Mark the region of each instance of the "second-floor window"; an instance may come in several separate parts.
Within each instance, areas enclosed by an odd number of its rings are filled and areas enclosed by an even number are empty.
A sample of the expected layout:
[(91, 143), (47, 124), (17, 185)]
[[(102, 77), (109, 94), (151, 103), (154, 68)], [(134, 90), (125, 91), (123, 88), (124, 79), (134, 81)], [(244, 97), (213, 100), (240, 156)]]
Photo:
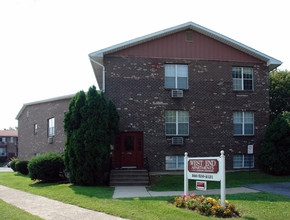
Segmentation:
[(244, 90), (249, 91), (253, 90), (253, 69), (248, 67), (232, 67), (233, 88), (233, 90)]
[(254, 135), (254, 113), (252, 112), (234, 112), (233, 115), (234, 134), (235, 135)]
[(48, 136), (51, 137), (55, 135), (55, 118), (52, 118), (48, 119)]
[(172, 135), (173, 136), (178, 135), (183, 136), (187, 136), (189, 133), (189, 112), (187, 111), (166, 111), (165, 113), (166, 131), (166, 135), (168, 136)]
[(188, 67), (187, 65), (169, 64), (165, 64), (165, 88), (168, 89), (188, 89)]

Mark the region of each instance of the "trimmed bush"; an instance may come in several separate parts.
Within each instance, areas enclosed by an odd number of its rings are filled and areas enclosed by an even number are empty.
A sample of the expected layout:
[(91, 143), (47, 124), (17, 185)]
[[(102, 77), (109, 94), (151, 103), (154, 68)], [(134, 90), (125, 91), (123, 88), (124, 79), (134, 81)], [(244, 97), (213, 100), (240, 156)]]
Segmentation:
[(9, 166), (14, 172), (16, 172), (16, 168), (15, 165), (18, 160), (18, 158), (14, 157), (10, 159)]
[(29, 173), (28, 169), (27, 165), (28, 166), (29, 161), (16, 161), (15, 165), (16, 171), (17, 171), (22, 174), (25, 175), (27, 175)]
[(48, 153), (34, 157), (29, 161), (28, 165), (29, 175), (32, 180), (36, 180), (47, 181), (51, 182), (52, 181), (56, 181), (64, 179), (64, 170), (65, 168), (63, 155), (62, 157), (60, 153), (50, 152)]

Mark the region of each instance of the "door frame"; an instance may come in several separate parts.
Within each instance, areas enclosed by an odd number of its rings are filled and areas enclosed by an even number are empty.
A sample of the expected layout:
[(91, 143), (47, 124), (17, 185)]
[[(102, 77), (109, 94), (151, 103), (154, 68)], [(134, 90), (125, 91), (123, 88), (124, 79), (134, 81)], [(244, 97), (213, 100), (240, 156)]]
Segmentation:
[[(114, 168), (144, 168), (144, 137), (143, 132), (120, 132), (120, 136), (117, 138), (115, 138), (114, 145), (114, 158), (113, 160)], [(125, 153), (124, 138), (126, 136), (133, 136), (134, 138), (134, 152), (132, 152), (132, 156), (136, 157), (135, 158), (135, 160), (133, 157), (133, 165), (131, 164), (130, 166), (126, 166), (126, 161), (123, 161), (127, 158), (123, 156), (126, 152)]]

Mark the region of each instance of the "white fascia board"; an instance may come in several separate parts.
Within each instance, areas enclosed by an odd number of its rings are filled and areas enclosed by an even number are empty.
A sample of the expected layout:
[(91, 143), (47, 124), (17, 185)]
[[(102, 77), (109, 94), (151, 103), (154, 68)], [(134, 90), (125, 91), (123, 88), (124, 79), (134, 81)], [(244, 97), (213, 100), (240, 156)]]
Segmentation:
[(90, 57), (103, 57), (105, 54), (117, 51), (136, 45), (141, 44), (141, 43), (155, 39), (172, 34), (176, 32), (188, 29), (191, 29), (212, 38), (223, 43), (241, 51), (266, 62), (268, 66), (275, 66), (275, 68), (282, 64), (282, 62), (256, 50), (241, 43), (223, 35), (192, 22), (189, 22), (176, 26), (160, 31), (131, 40), (109, 47), (103, 49), (89, 54)]
[(26, 107), (29, 106), (39, 104), (50, 102), (62, 100), (67, 99), (73, 98), (75, 94), (71, 94), (69, 95), (68, 95), (57, 97), (47, 99), (43, 100), (41, 100), (33, 102), (23, 104), (23, 105), (16, 117), (16, 120), (18, 120), (20, 116)]

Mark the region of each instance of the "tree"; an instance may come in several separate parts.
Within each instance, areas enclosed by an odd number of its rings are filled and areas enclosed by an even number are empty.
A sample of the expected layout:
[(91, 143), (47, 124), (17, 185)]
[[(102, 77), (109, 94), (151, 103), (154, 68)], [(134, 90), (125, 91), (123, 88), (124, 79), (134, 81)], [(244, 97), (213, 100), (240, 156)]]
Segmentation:
[(289, 161), (290, 155), (290, 131), (289, 114), (284, 113), (285, 117), (278, 115), (275, 119), (271, 121), (266, 131), (265, 137), (261, 146), (259, 154), (259, 160), (260, 164), (264, 171), (271, 174), (280, 175), (285, 175), (290, 174), (290, 165)]
[(89, 88), (87, 96), (82, 92), (82, 96), (78, 93), (72, 100), (69, 106), (69, 111), (66, 113), (64, 122), (65, 131), (67, 135), (65, 154), (65, 162), (67, 169), (70, 173), (70, 182), (81, 185), (101, 185), (105, 183), (104, 174), (106, 170), (104, 166), (110, 155), (110, 145), (119, 131), (118, 125), (119, 121), (119, 116), (114, 104), (110, 101), (106, 100), (103, 93), (99, 94), (94, 86)]
[(67, 171), (70, 172), (69, 179), (70, 177), (70, 182), (75, 183), (80, 183), (82, 178), (82, 166), (85, 161), (84, 146), (84, 141), (81, 124), (83, 120), (82, 112), (85, 111), (86, 97), (85, 93), (82, 90), (73, 97), (69, 105), (69, 111), (65, 113), (64, 124), (64, 129), (66, 134), (65, 161), (65, 166)]
[(287, 69), (282, 71), (274, 71), (270, 73), (269, 78), (270, 98), (270, 103), (271, 119), (274, 119), (277, 115), (282, 113), (285, 111), (290, 111), (290, 73)]

